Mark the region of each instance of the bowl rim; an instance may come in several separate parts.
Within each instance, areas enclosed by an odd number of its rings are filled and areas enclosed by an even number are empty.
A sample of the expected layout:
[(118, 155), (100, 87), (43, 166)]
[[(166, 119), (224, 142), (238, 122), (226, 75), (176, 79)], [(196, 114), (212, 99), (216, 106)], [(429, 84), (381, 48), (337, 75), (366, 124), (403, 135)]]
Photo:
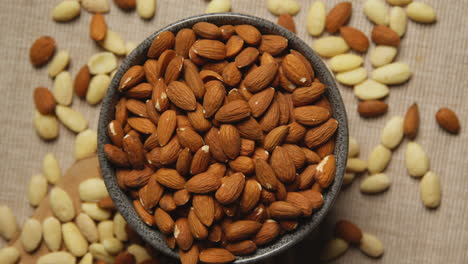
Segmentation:
[(346, 111), (342, 98), (332, 75), (320, 57), (300, 38), (288, 30), (268, 20), (254, 16), (236, 13), (216, 13), (192, 16), (168, 25), (156, 31), (137, 46), (134, 51), (125, 58), (112, 79), (101, 106), (98, 127), (98, 156), (101, 173), (111, 197), (117, 209), (127, 222), (146, 242), (159, 251), (174, 258), (178, 258), (178, 253), (167, 246), (162, 235), (159, 231), (148, 226), (141, 220), (134, 209), (130, 198), (119, 188), (115, 175), (115, 169), (105, 157), (104, 150), (104, 144), (111, 143), (107, 133), (107, 126), (114, 116), (113, 110), (119, 95), (117, 87), (123, 74), (132, 66), (143, 63), (147, 51), (153, 39), (160, 33), (167, 30), (175, 33), (181, 29), (202, 21), (209, 22), (219, 25), (232, 24), (247, 24), (255, 26), (261, 31), (280, 35), (288, 39), (288, 45), (302, 53), (312, 64), (316, 73), (327, 87), (326, 96), (329, 100), (332, 107), (332, 115), (339, 123), (335, 136), (336, 141), (334, 152), (336, 159), (336, 168), (334, 181), (323, 193), (324, 202), (321, 208), (310, 217), (302, 220), (297, 229), (292, 232), (283, 234), (273, 243), (258, 248), (254, 254), (238, 257), (234, 263), (249, 263), (261, 260), (278, 254), (290, 248), (302, 240), (321, 223), (333, 205), (339, 194), (346, 166), (348, 151), (348, 125)]

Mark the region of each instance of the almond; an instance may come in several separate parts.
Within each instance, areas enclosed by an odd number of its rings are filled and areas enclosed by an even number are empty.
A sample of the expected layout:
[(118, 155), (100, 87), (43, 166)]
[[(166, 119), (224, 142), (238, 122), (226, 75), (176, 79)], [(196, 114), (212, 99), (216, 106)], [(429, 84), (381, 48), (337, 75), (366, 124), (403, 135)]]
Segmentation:
[(336, 164), (335, 157), (334, 155), (330, 155), (323, 158), (323, 159), (317, 166), (315, 176), (314, 174), (315, 179), (322, 188), (326, 188), (327, 187), (333, 182), (335, 175)]
[(208, 236), (208, 230), (199, 219), (195, 213), (193, 208), (191, 208), (189, 212), (187, 217), (190, 229), (191, 232), (194, 238), (200, 240), (206, 239)]
[(33, 66), (37, 67), (41, 66), (45, 64), (51, 59), (55, 52), (56, 46), (55, 40), (51, 37), (47, 36), (42, 36), (37, 39), (33, 43), (30, 48), (29, 53), (30, 60), (33, 65)]
[(79, 71), (76, 76), (74, 82), (74, 90), (77, 95), (81, 97), (85, 97), (87, 93), (88, 87), (91, 79), (91, 75), (89, 69), (87, 65), (84, 65)]
[(282, 68), (287, 78), (297, 86), (307, 86), (311, 84), (312, 80), (308, 70), (300, 58), (292, 54), (287, 54), (284, 58), (282, 62)]
[(226, 155), (227, 157), (231, 159), (235, 159), (239, 155), (241, 144), (241, 140), (239, 132), (235, 126), (228, 124), (223, 124), (220, 128), (220, 141), (222, 145), (223, 151)]
[(419, 129), (419, 124), (420, 122), (418, 105), (414, 102), (407, 111), (404, 120), (403, 128), (404, 132), (404, 135), (408, 137), (409, 139), (413, 140), (416, 136)]
[(388, 109), (388, 104), (382, 101), (378, 100), (369, 100), (367, 101), (363, 101), (358, 104), (358, 112), (360, 116), (368, 118), (381, 116), (382, 115), (386, 113)]
[[(180, 74), (180, 69), (181, 71), (182, 63), (182, 62), (186, 61), (184, 60), (183, 56), (177, 55), (175, 51), (168, 49), (170, 50), (167, 50), (162, 53), (157, 61), (157, 69), (155, 73), (157, 75), (159, 70), (159, 74), (158, 78), (163, 76), (164, 75), (165, 75), (168, 70), (169, 66), (170, 63), (174, 60), (172, 67), (174, 72), (170, 74), (169, 72), (168, 75), (176, 76)], [(177, 57), (176, 61), (174, 59)]]
[(280, 225), (275, 221), (270, 219), (266, 221), (258, 232), (253, 239), (253, 241), (257, 246), (264, 245), (265, 245), (271, 242), (276, 239), (279, 235), (281, 230)]
[(288, 154), (287, 150), (282, 147), (276, 147), (273, 152), (271, 156), (270, 162), (270, 166), (272, 167), (276, 174), (279, 180), (285, 183), (290, 183), (294, 181), (296, 177), (296, 171), (295, 166), (293, 161)]
[(221, 35), (221, 31), (219, 27), (214, 24), (206, 22), (198, 22), (193, 25), (192, 28), (195, 33), (202, 38), (209, 39), (218, 39)]
[(334, 33), (338, 31), (343, 25), (347, 23), (351, 15), (352, 11), (352, 3), (350, 2), (341, 2), (333, 7), (329, 12), (326, 18), (325, 26), (327, 31), (331, 33)]
[(289, 106), (288, 102), (286, 98), (281, 92), (277, 92), (276, 94), (275, 92), (275, 100), (277, 101), (279, 110), (279, 125), (284, 125), (288, 124), (289, 120), (290, 113), (289, 112)]
[(400, 43), (400, 38), (398, 34), (394, 31), (388, 27), (383, 25), (375, 25), (373, 29), (371, 35), (372, 41), (374, 42), (378, 45), (382, 45), (393, 46), (398, 47)]
[(90, 36), (93, 40), (98, 41), (100, 41), (104, 39), (107, 32), (107, 25), (106, 23), (103, 15), (99, 13), (97, 13), (93, 15), (93, 16), (90, 23)]
[(173, 57), (167, 65), (166, 69), (161, 68), (161, 71), (164, 72), (164, 77), (166, 84), (170, 84), (171, 82), (176, 81), (178, 80), (181, 74), (183, 68), (183, 64), (185, 59), (181, 56), (176, 55), (178, 56)]
[(127, 153), (128, 159), (128, 160), (133, 167), (137, 169), (142, 169), (145, 161), (143, 145), (140, 140), (140, 139), (133, 136), (131, 136), (127, 134), (123, 139), (123, 148), (126, 153)]
[(287, 126), (279, 126), (270, 131), (266, 136), (264, 140), (264, 146), (265, 150), (269, 151), (273, 151), (275, 148), (283, 143), (289, 132), (289, 127)]
[(368, 39), (363, 32), (353, 27), (345, 26), (340, 28), (340, 33), (343, 38), (350, 47), (352, 49), (359, 52), (366, 52), (369, 46), (369, 41)]
[(156, 132), (156, 127), (152, 122), (152, 121), (146, 118), (144, 118), (132, 117), (127, 120), (128, 124), (134, 129), (139, 132), (145, 134), (151, 134), (155, 132)]
[(176, 209), (176, 205), (174, 200), (173, 197), (172, 193), (165, 193), (161, 198), (159, 203), (159, 207), (162, 209), (167, 212), (171, 212), (175, 210)]
[(190, 169), (190, 174), (195, 175), (193, 174), (198, 174), (206, 171), (207, 167), (208, 167), (211, 156), (210, 157), (209, 146), (205, 145), (203, 146), (197, 150), (193, 157)]
[(242, 50), (244, 43), (244, 42), (239, 36), (235, 35), (234, 35), (230, 37), (226, 43), (226, 57), (231, 57), (235, 56)]
[(53, 95), (47, 88), (41, 87), (37, 87), (34, 91), (34, 95), (33, 95), (36, 108), (41, 114), (46, 115), (53, 114), (55, 109), (56, 103), (55, 99)]
[(277, 24), (287, 29), (293, 33), (296, 33), (296, 29), (294, 21), (291, 15), (287, 14), (283, 14), (278, 17)]
[(150, 58), (158, 58), (165, 50), (170, 49), (174, 46), (175, 41), (175, 37), (173, 33), (169, 31), (164, 31), (157, 35), (152, 42), (151, 46), (148, 50), (147, 56)]
[(155, 174), (156, 180), (162, 185), (169, 188), (174, 189), (183, 189), (186, 182), (185, 180), (176, 170), (172, 169), (160, 168)]
[(198, 133), (191, 129), (187, 128), (179, 128), (181, 129), (177, 129), (177, 133), (180, 144), (184, 147), (186, 147), (190, 149), (190, 151), (195, 152), (200, 148), (202, 147), (204, 142), (202, 138)]
[(192, 111), (196, 109), (196, 99), (194, 94), (192, 90), (185, 84), (181, 82), (176, 81), (172, 81), (167, 88), (167, 95), (171, 102), (173, 103), (180, 108), (181, 108), (188, 111)]
[(261, 43), (260, 44), (258, 49), (261, 53), (265, 53), (266, 52), (274, 56), (278, 55), (284, 51), (288, 45), (288, 40), (285, 38), (281, 36), (277, 35), (262, 35)]
[(221, 140), (219, 135), (219, 131), (217, 128), (213, 127), (205, 134), (205, 138), (204, 139), (206, 143), (209, 147), (210, 152), (213, 158), (221, 162), (226, 162), (228, 159), (226, 155), (224, 154), (222, 145), (221, 144)]
[(262, 224), (259, 223), (255, 221), (249, 220), (242, 220), (231, 223), (227, 226), (225, 230), (226, 239), (229, 241), (238, 241), (246, 239), (255, 234), (259, 231), (262, 225)]
[(448, 108), (440, 108), (436, 114), (435, 117), (437, 122), (440, 127), (453, 134), (458, 134), (460, 130), (460, 123), (458, 118), (455, 112)]
[(268, 86), (273, 80), (275, 76), (279, 66), (275, 63), (270, 63), (268, 64), (264, 64), (253, 70), (247, 74), (244, 80), (244, 84), (247, 89), (251, 92), (257, 92), (262, 90)]
[(359, 244), (363, 236), (361, 229), (358, 226), (351, 222), (347, 220), (339, 220), (335, 225), (334, 231), (335, 235), (336, 236), (342, 238), (348, 242), (351, 243), (355, 244)]
[(300, 141), (304, 136), (306, 132), (306, 128), (305, 128), (298, 123), (297, 122), (293, 122), (289, 124), (288, 123), (289, 131), (289, 132), (285, 140), (285, 142), (290, 143), (296, 143)]
[(196, 98), (202, 98), (205, 93), (205, 87), (201, 78), (200, 77), (197, 67), (189, 60), (184, 60), (184, 78), (186, 82), (193, 92)]
[(147, 117), (146, 106), (142, 101), (133, 99), (128, 99), (126, 102), (126, 107), (128, 111), (136, 115), (137, 116), (143, 117)]
[(215, 80), (211, 81), (210, 81), (205, 84), (206, 92), (204, 96), (203, 103), (203, 107), (205, 111), (204, 115), (206, 116), (204, 117), (209, 117), (213, 116), (223, 103), (223, 100), (225, 96), (226, 91), (223, 85), (220, 81)]
[(213, 198), (211, 195), (200, 195), (196, 194), (198, 195), (193, 195), (192, 204), (195, 213), (201, 222), (206, 226), (211, 226), (213, 222), (214, 218), (215, 210)]
[(150, 167), (146, 166), (143, 169), (139, 170), (132, 170), (127, 174), (125, 175), (124, 182), (127, 187), (135, 188), (144, 186), (148, 183), (154, 171), (150, 168)]
[(105, 144), (104, 147), (104, 152), (107, 159), (113, 164), (120, 167), (126, 167), (130, 165), (128, 158), (125, 152), (121, 149), (113, 145), (109, 144)]
[(295, 219), (302, 215), (302, 213), (301, 209), (288, 202), (282, 201), (277, 201), (273, 203), (268, 207), (268, 211), (271, 217), (275, 219), (281, 220), (288, 219)]
[(236, 126), (239, 131), (240, 135), (244, 138), (252, 140), (258, 140), (262, 138), (263, 134), (262, 129), (258, 123), (254, 118), (249, 118), (244, 121), (236, 124)]
[(304, 153), (300, 147), (296, 145), (289, 144), (285, 144), (281, 147), (284, 147), (293, 161), (295, 165), (296, 169), (301, 169), (303, 166), (306, 160), (306, 157)]
[(208, 59), (217, 60), (221, 60), (225, 58), (226, 56), (226, 49), (225, 44), (219, 41), (215, 40), (201, 39), (203, 40), (197, 40), (193, 45), (191, 49), (195, 52), (194, 53), (204, 58)]
[(335, 132), (338, 126), (338, 122), (335, 119), (331, 118), (328, 121), (317, 127), (312, 128), (307, 131), (304, 137), (305, 143), (307, 147), (312, 148), (320, 145), (328, 141)]
[(264, 160), (260, 159), (256, 159), (255, 162), (255, 169), (256, 177), (260, 184), (266, 189), (271, 191), (275, 191), (277, 189), (278, 183), (277, 177), (275, 172), (271, 166)]
[(250, 116), (251, 112), (251, 110), (247, 102), (246, 102), (242, 100), (235, 100), (221, 107), (216, 114), (215, 117), (216, 120), (223, 123), (231, 123), (239, 121), (245, 118)]
[(301, 148), (305, 155), (307, 163), (310, 164), (314, 164), (319, 163), (321, 159), (319, 155), (313, 151), (307, 148), (303, 147)]
[(249, 240), (245, 240), (240, 242), (227, 244), (225, 248), (230, 252), (238, 256), (247, 255), (252, 254), (257, 248), (256, 244), (253, 241)]
[(231, 262), (235, 260), (235, 256), (227, 250), (222, 248), (209, 248), (200, 252), (199, 259), (203, 262), (209, 264), (227, 263)]
[(118, 147), (122, 147), (123, 140), (124, 134), (121, 123), (115, 119), (108, 124), (108, 128), (107, 131), (110, 138), (114, 145), (115, 145)]
[(242, 74), (235, 64), (234, 62), (230, 63), (224, 69), (222, 74), (224, 81), (224, 83), (230, 86), (236, 86), (241, 81), (242, 75)]
[(153, 87), (153, 85), (149, 83), (141, 83), (130, 89), (126, 92), (126, 96), (130, 98), (141, 99), (146, 99), (150, 97), (152, 93)]
[(221, 184), (221, 179), (217, 176), (211, 173), (205, 172), (193, 176), (191, 179), (189, 179), (185, 185), (185, 187), (189, 192), (202, 194), (204, 193), (208, 193), (217, 190)]
[(319, 99), (321, 95), (325, 92), (326, 88), (322, 83), (318, 83), (314, 82), (310, 87), (303, 87), (295, 89), (292, 94), (292, 99), (294, 106), (303, 106), (308, 105)]
[[(239, 68), (243, 68), (252, 65), (257, 59), (259, 55), (259, 50), (253, 47), (248, 47), (244, 49), (236, 56), (235, 61), (235, 65)], [(242, 40), (242, 44), (244, 43)], [(240, 45), (240, 44), (241, 43), (237, 44)]]
[(240, 173), (235, 173), (230, 176), (227, 176), (222, 179), (222, 184), (215, 194), (216, 199), (222, 204), (229, 204), (237, 200), (243, 191), (245, 182), (245, 178), (244, 174)]
[(227, 40), (235, 33), (234, 26), (230, 25), (224, 25), (220, 27), (221, 33), (221, 37), (223, 40)]
[(114, 0), (114, 3), (120, 8), (126, 10), (134, 9), (136, 6), (136, 0)]
[(312, 105), (308, 106), (306, 106), (298, 107), (294, 109), (294, 114), (297, 122), (303, 125), (309, 126), (313, 126), (318, 125), (325, 122), (326, 121), (330, 118), (330, 112), (326, 109), (325, 108)]
[(193, 241), (193, 237), (190, 231), (190, 227), (187, 218), (180, 218), (176, 220), (174, 230), (174, 235), (177, 245), (183, 250), (189, 250), (192, 245)]
[(275, 128), (278, 125), (280, 117), (280, 110), (279, 105), (276, 99), (274, 99), (270, 106), (267, 110), (266, 112), (260, 120), (259, 123), (263, 131), (268, 132)]
[(238, 26), (234, 26), (235, 31), (247, 44), (252, 45), (257, 45), (261, 40), (261, 34), (258, 30), (258, 29), (250, 25), (236, 25)]
[(139, 65), (135, 65), (128, 69), (127, 71), (122, 77), (120, 81), (119, 87), (119, 91), (123, 92), (131, 88), (142, 81), (144, 80), (145, 74), (143, 67)]
[(168, 143), (171, 138), (176, 126), (176, 115), (175, 111), (171, 110), (167, 110), (161, 115), (158, 123), (157, 130), (158, 138), (160, 146), (164, 146)]
[(190, 48), (196, 40), (196, 36), (194, 31), (191, 29), (185, 28), (180, 30), (177, 34), (175, 38), (175, 47), (174, 47), (176, 54), (177, 54), (185, 58), (188, 58)]
[(272, 101), (275, 93), (275, 89), (271, 87), (264, 90), (253, 95), (248, 101), (250, 107), (252, 111), (252, 116), (254, 117), (258, 117), (262, 115), (267, 109)]
[(201, 133), (208, 131), (212, 126), (212, 124), (210, 120), (206, 119), (204, 115), (204, 111), (203, 107), (199, 104), (197, 104), (195, 111), (187, 113), (188, 119), (192, 127), (197, 131)]

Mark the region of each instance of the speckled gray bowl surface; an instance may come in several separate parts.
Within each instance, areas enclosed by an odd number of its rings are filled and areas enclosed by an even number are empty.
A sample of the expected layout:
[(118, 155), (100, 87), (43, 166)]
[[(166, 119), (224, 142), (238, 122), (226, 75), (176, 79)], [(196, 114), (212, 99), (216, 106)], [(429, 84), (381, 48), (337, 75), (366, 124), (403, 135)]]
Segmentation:
[(262, 33), (282, 35), (289, 40), (289, 48), (297, 50), (304, 54), (311, 62), (314, 68), (316, 76), (328, 87), (326, 94), (333, 109), (332, 116), (340, 122), (336, 135), (336, 145), (335, 149), (336, 161), (336, 176), (332, 185), (323, 193), (324, 201), (322, 208), (314, 213), (311, 218), (302, 219), (298, 228), (293, 232), (283, 235), (272, 244), (258, 249), (253, 255), (238, 257), (235, 263), (251, 263), (277, 254), (289, 248), (304, 238), (309, 233), (318, 226), (332, 206), (339, 193), (346, 164), (348, 149), (348, 128), (345, 108), (341, 96), (333, 78), (319, 56), (314, 53), (309, 46), (298, 37), (289, 31), (269, 21), (257, 17), (233, 13), (219, 13), (191, 17), (174, 23), (157, 31), (138, 46), (122, 63), (114, 77), (102, 104), (98, 129), (98, 156), (103, 177), (110, 194), (117, 208), (134, 230), (145, 240), (155, 248), (167, 255), (178, 258), (177, 252), (167, 247), (161, 233), (157, 230), (149, 227), (141, 221), (134, 209), (130, 198), (119, 188), (115, 175), (115, 170), (110, 162), (106, 160), (103, 150), (104, 144), (111, 143), (107, 135), (106, 128), (108, 124), (114, 117), (114, 108), (119, 96), (117, 88), (122, 75), (133, 65), (140, 65), (144, 62), (147, 51), (153, 40), (160, 32), (168, 30), (175, 33), (184, 28), (191, 28), (193, 24), (203, 21), (210, 22), (218, 25), (233, 24), (249, 24), (258, 28)]

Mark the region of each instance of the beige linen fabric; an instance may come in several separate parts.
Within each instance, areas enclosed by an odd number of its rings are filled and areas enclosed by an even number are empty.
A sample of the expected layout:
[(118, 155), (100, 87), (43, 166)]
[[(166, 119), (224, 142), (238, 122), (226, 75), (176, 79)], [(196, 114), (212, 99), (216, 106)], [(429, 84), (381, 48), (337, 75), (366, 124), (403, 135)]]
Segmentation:
[[(359, 192), (359, 184), (364, 176), (357, 177), (351, 186), (344, 189), (331, 213), (315, 236), (323, 239), (329, 237), (334, 222), (342, 218), (349, 219), (382, 240), (386, 251), (384, 257), (377, 261), (363, 256), (358, 249), (352, 249), (333, 263), (468, 263), (468, 205), (467, 201), (468, 143), (468, 36), (467, 0), (457, 1), (424, 0), (433, 6), (437, 12), (438, 22), (432, 25), (423, 25), (409, 22), (408, 30), (402, 41), (397, 60), (407, 62), (414, 73), (412, 79), (404, 85), (391, 87), (391, 94), (386, 100), (389, 104), (389, 111), (385, 116), (365, 121), (356, 114), (357, 101), (350, 87), (339, 86), (349, 114), (350, 132), (361, 144), (361, 158), (366, 159), (371, 149), (379, 142), (381, 129), (389, 118), (395, 115), (403, 115), (408, 107), (416, 100), (421, 113), (421, 127), (417, 140), (429, 154), (432, 170), (440, 176), (443, 190), (442, 204), (438, 210), (426, 210), (420, 201), (419, 180), (409, 177), (404, 165), (404, 152), (406, 140), (396, 149), (386, 172), (394, 183), (386, 193), (378, 195), (364, 195)], [(50, 35), (56, 38), (58, 49), (70, 50), (71, 64), (69, 68), (73, 76), (92, 54), (101, 50), (88, 36), (88, 25), (91, 15), (83, 10), (79, 18), (69, 23), (55, 23), (50, 16), (51, 10), (60, 0), (2, 0), (0, 31), (0, 122), (1, 126), (0, 145), (1, 168), (0, 203), (9, 205), (18, 217), (20, 226), (33, 210), (27, 203), (27, 184), (31, 175), (41, 172), (42, 157), (48, 152), (56, 153), (63, 171), (73, 163), (74, 134), (61, 125), (59, 138), (55, 142), (45, 143), (39, 139), (32, 127), (33, 106), (32, 91), (37, 86), (52, 87), (52, 80), (46, 75), (46, 68), (34, 69), (29, 62), (28, 51), (31, 43), (40, 35)], [(155, 17), (149, 21), (142, 21), (135, 12), (124, 12), (111, 3), (111, 13), (105, 16), (109, 27), (122, 35), (124, 40), (138, 43), (159, 28), (177, 20), (204, 12), (208, 1), (196, 0), (159, 0)], [(446, 105), (458, 112), (463, 130), (458, 136), (449, 135), (440, 129), (435, 122), (434, 115), (438, 108)], [(278, 259), (283, 263), (316, 263), (315, 256), (320, 244), (311, 238), (296, 246), (297, 253), (292, 251)], [(232, 0), (232, 11), (259, 16), (276, 22), (276, 17), (267, 11), (266, 1)], [(362, 11), (363, 1), (353, 1), (353, 12), (350, 24), (370, 35), (372, 25), (365, 17)], [(299, 36), (310, 45), (315, 40), (306, 33), (305, 20), (311, 1), (300, 1), (302, 7), (300, 13), (294, 17)], [(75, 97), (72, 107), (83, 113), (90, 122), (90, 127), (96, 130), (99, 106), (92, 106)], [(327, 11), (338, 1), (326, 1)], [(366, 68), (371, 69), (370, 63), (366, 60)]]

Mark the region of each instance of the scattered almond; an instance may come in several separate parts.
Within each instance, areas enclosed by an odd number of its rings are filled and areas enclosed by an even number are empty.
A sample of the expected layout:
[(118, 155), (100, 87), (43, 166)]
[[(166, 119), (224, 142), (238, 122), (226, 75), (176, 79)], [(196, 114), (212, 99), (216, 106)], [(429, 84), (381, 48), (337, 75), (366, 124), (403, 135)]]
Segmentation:
[(440, 127), (453, 134), (458, 134), (460, 130), (460, 123), (458, 118), (455, 112), (448, 108), (440, 108), (436, 114), (435, 118)]

